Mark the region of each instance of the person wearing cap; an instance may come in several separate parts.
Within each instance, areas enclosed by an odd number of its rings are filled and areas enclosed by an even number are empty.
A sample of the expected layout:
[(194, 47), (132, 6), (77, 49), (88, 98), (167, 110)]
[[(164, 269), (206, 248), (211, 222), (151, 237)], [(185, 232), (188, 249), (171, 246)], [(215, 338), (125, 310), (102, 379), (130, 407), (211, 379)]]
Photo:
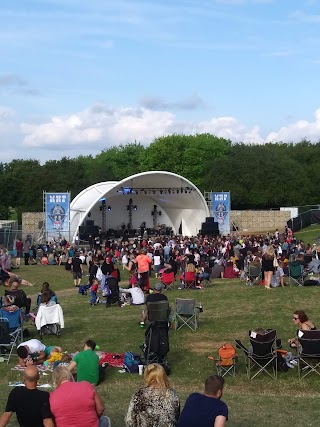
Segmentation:
[(141, 320), (140, 324), (141, 326), (143, 325), (147, 318), (147, 304), (150, 302), (168, 301), (167, 296), (161, 293), (165, 286), (161, 283), (156, 283), (154, 286), (153, 290), (154, 292), (148, 295), (146, 299), (146, 304), (142, 312)]

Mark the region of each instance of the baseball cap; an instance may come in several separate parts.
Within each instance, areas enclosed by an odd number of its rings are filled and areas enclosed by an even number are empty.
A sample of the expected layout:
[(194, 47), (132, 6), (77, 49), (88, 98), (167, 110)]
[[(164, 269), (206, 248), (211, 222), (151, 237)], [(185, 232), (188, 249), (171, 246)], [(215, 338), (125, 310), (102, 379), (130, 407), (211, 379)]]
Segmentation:
[(159, 291), (163, 290), (164, 287), (162, 283), (157, 283), (155, 284), (153, 289), (157, 291)]

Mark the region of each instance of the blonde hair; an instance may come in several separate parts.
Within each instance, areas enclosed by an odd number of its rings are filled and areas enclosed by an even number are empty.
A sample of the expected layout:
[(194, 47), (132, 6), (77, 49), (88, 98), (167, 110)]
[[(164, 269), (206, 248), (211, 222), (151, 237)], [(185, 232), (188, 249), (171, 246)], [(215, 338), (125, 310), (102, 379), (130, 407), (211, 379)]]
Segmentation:
[(269, 245), (266, 250), (265, 254), (270, 258), (271, 258), (275, 256), (275, 252), (273, 246), (271, 245)]
[(187, 272), (195, 272), (196, 270), (195, 265), (192, 263), (188, 263), (186, 269)]
[(160, 389), (163, 395), (165, 395), (167, 391), (170, 386), (169, 380), (163, 367), (159, 364), (155, 363), (156, 364), (150, 364), (145, 368), (144, 372), (144, 376), (145, 382), (148, 387), (152, 387), (158, 389)]
[(67, 367), (63, 366), (58, 366), (53, 370), (52, 377), (54, 385), (55, 388), (59, 387), (63, 381), (69, 381), (74, 382), (74, 379), (72, 374), (68, 369)]

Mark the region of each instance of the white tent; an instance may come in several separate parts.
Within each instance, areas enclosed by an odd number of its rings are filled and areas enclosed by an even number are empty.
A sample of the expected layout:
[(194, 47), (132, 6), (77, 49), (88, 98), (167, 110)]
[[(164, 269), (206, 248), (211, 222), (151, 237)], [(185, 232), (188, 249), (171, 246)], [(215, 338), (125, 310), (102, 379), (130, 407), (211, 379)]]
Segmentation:
[[(119, 229), (122, 224), (127, 224), (129, 213), (127, 209), (130, 200), (136, 208), (132, 213), (132, 228), (138, 229), (143, 221), (147, 229), (154, 227), (154, 217), (151, 213), (154, 209), (162, 214), (157, 214), (157, 222), (172, 228), (175, 234), (181, 229), (184, 236), (196, 235), (201, 230), (201, 225), (209, 215), (209, 209), (203, 196), (196, 186), (181, 176), (165, 171), (150, 171), (131, 176), (121, 181), (108, 181), (95, 184), (85, 189), (72, 200), (70, 208), (70, 228), (72, 241), (74, 241), (79, 231), (79, 226), (85, 224), (87, 220), (93, 220), (95, 224), (102, 228), (109, 229)], [(103, 218), (100, 208), (103, 202), (106, 207)], [(104, 227), (101, 221), (105, 220)]]

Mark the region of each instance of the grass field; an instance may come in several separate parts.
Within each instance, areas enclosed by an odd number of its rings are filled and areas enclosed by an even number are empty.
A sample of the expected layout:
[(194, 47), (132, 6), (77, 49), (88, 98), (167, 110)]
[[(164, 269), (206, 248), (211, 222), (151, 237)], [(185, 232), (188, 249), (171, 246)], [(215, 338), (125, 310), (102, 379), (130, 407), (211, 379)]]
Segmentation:
[[(247, 338), (248, 330), (258, 327), (275, 328), (284, 342), (295, 334), (295, 329), (292, 323), (292, 312), (297, 309), (305, 309), (316, 325), (320, 325), (319, 300), (320, 288), (286, 287), (267, 292), (262, 286), (247, 288), (244, 282), (216, 280), (213, 285), (203, 290), (172, 291), (167, 293), (172, 307), (175, 297), (196, 297), (198, 301), (203, 303), (204, 311), (200, 316), (199, 329), (195, 332), (184, 328), (177, 332), (170, 330), (170, 351), (168, 357), (172, 371), (170, 380), (181, 398), (182, 407), (187, 396), (194, 391), (201, 391), (204, 379), (215, 371), (214, 366), (207, 356), (214, 354), (220, 345), (238, 338), (248, 342)], [(314, 374), (303, 380), (298, 380), (298, 373), (296, 368), (286, 373), (279, 373), (278, 379), (274, 380), (264, 375), (252, 380), (247, 380), (243, 355), (239, 353), (236, 377), (226, 377), (226, 384), (223, 398), (230, 408), (228, 427), (310, 426), (320, 426), (320, 377)], [(26, 288), (34, 294), (39, 290), (43, 281), (47, 280), (57, 293), (64, 312), (66, 326), (60, 339), (50, 335), (43, 340), (46, 345), (60, 344), (64, 349), (71, 352), (81, 349), (83, 341), (89, 338), (94, 338), (103, 350), (120, 353), (127, 350), (139, 352), (139, 346), (143, 341), (145, 332), (138, 327), (140, 308), (128, 306), (124, 308), (113, 307), (106, 309), (104, 303), (92, 308), (88, 303), (88, 297), (79, 296), (73, 286), (72, 276), (61, 267), (54, 266), (22, 266), (18, 274), (36, 284), (35, 288)], [(97, 388), (106, 405), (106, 413), (111, 419), (113, 427), (124, 427), (124, 417), (132, 394), (143, 385), (143, 378), (137, 375), (122, 374), (115, 368), (107, 368), (107, 380)], [(7, 382), (17, 380), (21, 374), (10, 369), (18, 361), (14, 357), (8, 367), (5, 363), (0, 364), (0, 407), (4, 408), (10, 388)], [(33, 337), (37, 337), (36, 330), (28, 325)], [(122, 280), (127, 284), (126, 275), (122, 274)], [(47, 382), (49, 377), (43, 377), (42, 381)], [(14, 420), (10, 425), (17, 425)]]
[(305, 228), (295, 234), (295, 237), (303, 241), (307, 244), (311, 244), (315, 243), (315, 239), (319, 237), (320, 235), (320, 226), (319, 224), (315, 224)]

